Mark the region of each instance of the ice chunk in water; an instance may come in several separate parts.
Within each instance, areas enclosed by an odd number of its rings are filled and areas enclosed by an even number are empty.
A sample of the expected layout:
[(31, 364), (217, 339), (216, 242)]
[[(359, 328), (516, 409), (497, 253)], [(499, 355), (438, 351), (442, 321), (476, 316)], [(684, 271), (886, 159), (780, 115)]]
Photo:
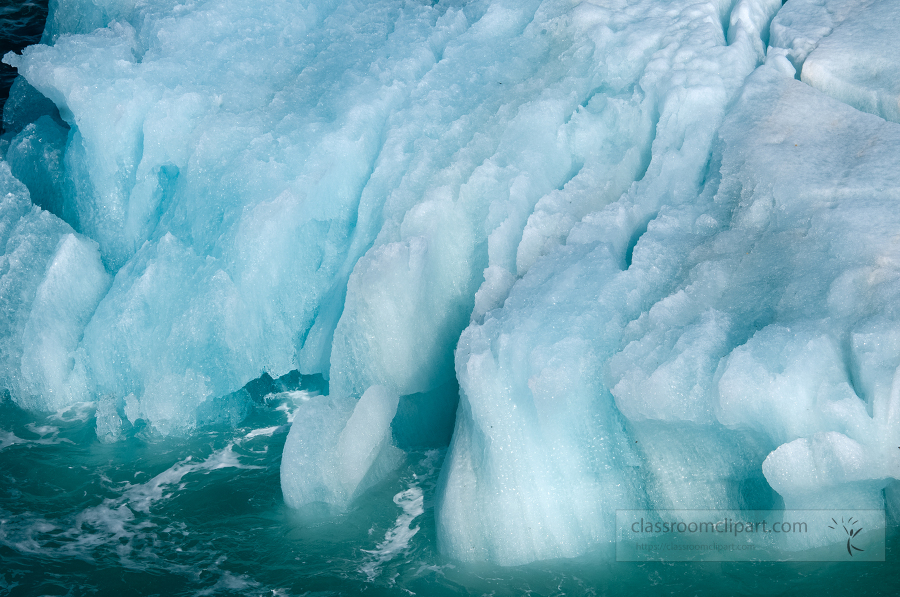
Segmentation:
[(398, 406), (398, 395), (380, 386), (372, 386), (357, 400), (335, 396), (314, 396), (299, 405), (284, 450), (281, 467), (281, 483), (285, 501), (291, 507), (302, 509), (324, 504), (331, 511), (342, 511), (362, 491), (380, 481), (400, 464), (404, 453), (393, 445), (390, 425)]

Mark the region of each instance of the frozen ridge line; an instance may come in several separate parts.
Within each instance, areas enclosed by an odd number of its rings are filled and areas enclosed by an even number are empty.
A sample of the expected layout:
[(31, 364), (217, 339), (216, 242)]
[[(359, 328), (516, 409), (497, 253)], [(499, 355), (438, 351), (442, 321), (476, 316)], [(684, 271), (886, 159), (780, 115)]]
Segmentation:
[(898, 126), (891, 108), (894, 2), (863, 0), (644, 0), (401, 3), (200, 1), (60, 0), (50, 16), (42, 44), (5, 58), (21, 72), (6, 108), (0, 168), (0, 384), (21, 407), (51, 412), (94, 401), (100, 439), (114, 441), (140, 420), (159, 434), (186, 433), (207, 423), (238, 424), (248, 410), (247, 381), (296, 371), (328, 377), (330, 395), (299, 397), (282, 461), (282, 484), (288, 505), (342, 510), (401, 462), (404, 449), (450, 443), (435, 509), (441, 549), (454, 558), (513, 564), (579, 554), (611, 544), (615, 508), (897, 507), (898, 425), (895, 214)]

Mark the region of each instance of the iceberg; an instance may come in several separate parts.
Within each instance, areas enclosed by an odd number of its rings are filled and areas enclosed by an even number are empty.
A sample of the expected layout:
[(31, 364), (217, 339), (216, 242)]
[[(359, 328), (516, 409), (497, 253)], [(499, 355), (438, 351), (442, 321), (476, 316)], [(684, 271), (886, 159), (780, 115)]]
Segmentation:
[[(541, 0), (308, 2), (57, 0), (40, 44), (3, 58), (20, 73), (5, 109), (0, 154), (0, 386), (21, 408), (50, 412), (93, 401), (98, 438), (112, 444), (140, 426), (152, 437), (188, 434), (207, 424), (238, 425), (257, 399), (247, 386), (289, 374), (327, 379), (327, 394), (292, 393), (295, 409), (279, 477), (287, 506), (314, 513), (342, 513), (404, 463), (411, 451), (448, 446), (435, 496), (438, 546), (451, 559), (512, 565), (597, 552), (611, 558), (616, 509), (884, 508), (900, 514), (900, 266), (897, 155), (900, 143), (894, 30), (900, 10), (889, 0)], [(415, 493), (401, 532), (422, 512)], [(805, 547), (823, 545), (829, 538), (813, 533)]]
[(5, 249), (0, 261), (0, 328), (4, 340), (0, 349), (0, 387), (13, 390), (21, 407), (39, 410), (59, 410), (70, 405), (79, 393), (80, 373), (71, 366), (71, 355), (77, 348), (81, 334), (110, 285), (111, 279), (102, 264), (97, 243), (76, 233), (71, 227), (48, 212), (32, 204), (28, 191), (23, 184), (13, 177), (8, 164), (0, 161), (0, 245)]

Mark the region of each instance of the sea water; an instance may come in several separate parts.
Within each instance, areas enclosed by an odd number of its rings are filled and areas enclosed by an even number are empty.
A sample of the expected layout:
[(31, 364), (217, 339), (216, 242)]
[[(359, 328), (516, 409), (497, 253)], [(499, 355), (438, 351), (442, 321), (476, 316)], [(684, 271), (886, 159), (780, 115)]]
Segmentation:
[(410, 451), (401, 467), (340, 517), (318, 520), (302, 517), (284, 505), (279, 483), (280, 457), (295, 406), (320, 390), (316, 386), (267, 395), (237, 429), (206, 429), (188, 438), (149, 441), (138, 432), (114, 447), (98, 441), (95, 431), (95, 404), (81, 404), (51, 416), (35, 417), (4, 401), (0, 412), (0, 595), (423, 595), (582, 595), (667, 594), (718, 595), (814, 594), (895, 595), (900, 584), (900, 541), (891, 529), (884, 563), (818, 562), (792, 563), (762, 562), (610, 562), (604, 553), (511, 567), (462, 563), (442, 556), (437, 550), (434, 519), (434, 492), (445, 450)]
[[(27, 46), (39, 42), (43, 32), (48, 6), (48, 0), (3, 0), (0, 4), (0, 53), (4, 54), (9, 51), (18, 51)], [(10, 88), (17, 74), (15, 70), (7, 65), (0, 63), (0, 111), (1, 113)]]

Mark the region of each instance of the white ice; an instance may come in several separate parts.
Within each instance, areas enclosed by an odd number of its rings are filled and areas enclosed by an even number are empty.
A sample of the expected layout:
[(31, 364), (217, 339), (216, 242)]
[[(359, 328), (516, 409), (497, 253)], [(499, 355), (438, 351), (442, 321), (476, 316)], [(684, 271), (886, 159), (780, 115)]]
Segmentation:
[(371, 386), (358, 401), (333, 395), (315, 397), (298, 406), (283, 452), (281, 466), (281, 485), (286, 504), (295, 508), (321, 512), (321, 506), (325, 506), (327, 512), (339, 512), (345, 510), (354, 498), (369, 487), (382, 480), (401, 463), (404, 453), (394, 445), (390, 423), (396, 413), (399, 397), (382, 386)]
[(873, 0), (864, 10), (856, 10), (849, 16), (829, 35), (821, 41), (803, 64), (801, 80), (858, 109), (878, 115), (885, 119), (900, 123), (900, 64), (896, 58), (900, 53), (900, 12), (893, 0)]
[[(900, 127), (841, 103), (794, 79), (793, 65), (777, 53), (739, 87), (723, 87), (718, 112), (680, 85), (677, 120), (662, 114), (648, 174), (619, 201), (583, 219), (568, 236), (567, 246), (536, 263), (513, 287), (504, 305), (464, 331), (456, 355), (462, 398), (437, 516), (443, 550), (462, 559), (488, 559), (507, 564), (574, 555), (614, 541), (612, 522), (617, 508), (883, 508), (891, 480), (900, 478), (897, 325), (896, 301), (900, 292), (896, 160), (900, 146)], [(706, 145), (687, 161), (685, 137), (704, 133)], [(738, 91), (721, 127), (710, 115), (722, 112)], [(809, 539), (811, 546), (829, 541), (821, 531)]]
[[(422, 435), (441, 436), (456, 402), (452, 351), (470, 316), (500, 304), (512, 279), (557, 245), (581, 216), (613, 200), (646, 168), (657, 100), (638, 87), (627, 52), (613, 60), (601, 59), (617, 40), (577, 24), (604, 10), (555, 2), (381, 3), (325, 2), (305, 5), (279, 0), (261, 6), (225, 0), (181, 4), (74, 0), (57, 3), (42, 44), (8, 57), (32, 87), (18, 82), (5, 113), (7, 157), (17, 176), (31, 185), (35, 201), (99, 244), (101, 260), (114, 281), (86, 325), (79, 321), (78, 347), (48, 363), (68, 376), (66, 400), (79, 401), (112, 395), (119, 419), (143, 420), (161, 434), (187, 432), (198, 424), (197, 409), (235, 391), (264, 372), (276, 377), (292, 370), (329, 376), (333, 393), (356, 399), (371, 385), (382, 385), (402, 396), (429, 395), (431, 420)], [(48, 397), (14, 381), (8, 387), (18, 402), (49, 409)], [(487, 267), (502, 284), (475, 297)], [(655, 25), (629, 33), (639, 49)]]

